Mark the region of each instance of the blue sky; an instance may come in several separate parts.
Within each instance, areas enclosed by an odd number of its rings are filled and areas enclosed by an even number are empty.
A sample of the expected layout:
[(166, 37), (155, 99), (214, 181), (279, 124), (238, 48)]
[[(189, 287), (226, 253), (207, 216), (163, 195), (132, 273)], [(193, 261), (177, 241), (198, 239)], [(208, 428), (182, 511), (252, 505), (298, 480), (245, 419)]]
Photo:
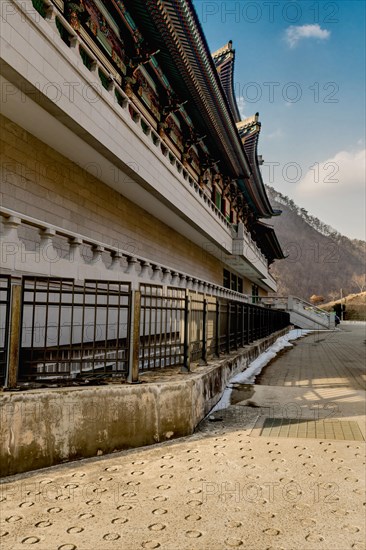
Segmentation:
[(328, 224), (351, 238), (365, 239), (365, 2), (361, 0), (344, 0), (336, 2), (304, 0), (247, 0), (229, 0), (221, 2), (205, 0), (194, 0), (194, 4), (208, 42), (210, 50), (214, 51), (231, 39), (236, 52), (235, 89), (243, 119), (259, 111), (262, 128), (259, 150), (265, 161), (262, 172), (265, 181)]

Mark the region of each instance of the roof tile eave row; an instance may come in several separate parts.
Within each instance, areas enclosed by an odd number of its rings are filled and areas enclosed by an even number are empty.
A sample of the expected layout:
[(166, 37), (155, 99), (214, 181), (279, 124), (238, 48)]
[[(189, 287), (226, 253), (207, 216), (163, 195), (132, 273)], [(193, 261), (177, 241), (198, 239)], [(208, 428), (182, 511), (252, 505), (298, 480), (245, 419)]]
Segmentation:
[[(250, 173), (250, 166), (238, 135), (229, 104), (220, 82), (216, 69), (197, 18), (190, 0), (156, 0), (153, 7), (158, 8), (160, 16), (168, 14), (170, 21), (177, 21), (173, 30), (176, 44), (184, 42), (184, 49), (185, 69), (191, 68), (202, 92), (206, 98), (217, 98), (212, 110), (215, 115), (215, 120), (219, 122), (221, 129), (221, 139), (227, 142), (225, 147), (229, 156), (235, 152), (235, 168), (238, 176), (248, 177)], [(177, 10), (181, 13), (181, 17), (173, 17)], [(157, 14), (157, 9), (152, 9), (153, 13)], [(201, 53), (197, 56), (197, 50)]]

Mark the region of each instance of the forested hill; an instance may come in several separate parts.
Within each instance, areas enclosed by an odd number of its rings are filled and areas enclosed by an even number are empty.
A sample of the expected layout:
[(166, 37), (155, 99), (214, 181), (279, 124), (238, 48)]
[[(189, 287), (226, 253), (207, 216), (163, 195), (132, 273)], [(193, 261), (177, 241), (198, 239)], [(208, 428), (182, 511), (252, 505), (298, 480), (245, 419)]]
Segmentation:
[(281, 216), (272, 218), (270, 223), (273, 225), (284, 252), (288, 257), (284, 260), (278, 260), (271, 266), (271, 272), (278, 282), (278, 294), (292, 294), (307, 300), (313, 295), (321, 295), (327, 300), (338, 299), (341, 287), (344, 295), (349, 293), (362, 291), (362, 279), (364, 282), (366, 242), (347, 238), (309, 213), (304, 209), (297, 206), (294, 202), (271, 187), (265, 186), (273, 208), (282, 210)]

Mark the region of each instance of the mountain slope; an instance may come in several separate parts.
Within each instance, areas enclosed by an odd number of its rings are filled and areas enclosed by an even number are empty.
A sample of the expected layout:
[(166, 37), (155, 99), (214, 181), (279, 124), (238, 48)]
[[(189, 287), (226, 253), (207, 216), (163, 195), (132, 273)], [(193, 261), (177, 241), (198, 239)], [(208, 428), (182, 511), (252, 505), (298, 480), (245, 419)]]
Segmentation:
[(358, 290), (357, 285), (352, 280), (355, 275), (363, 275), (365, 271), (365, 261), (366, 241), (352, 240), (339, 233), (296, 205), (292, 200), (278, 192), (271, 187), (266, 186), (271, 203), (273, 207), (282, 210), (282, 215), (271, 220), (284, 252), (288, 257), (284, 260), (276, 261), (270, 270), (278, 282), (278, 294), (292, 294), (307, 300), (314, 294), (323, 296), (329, 300), (338, 298), (342, 288), (344, 295)]

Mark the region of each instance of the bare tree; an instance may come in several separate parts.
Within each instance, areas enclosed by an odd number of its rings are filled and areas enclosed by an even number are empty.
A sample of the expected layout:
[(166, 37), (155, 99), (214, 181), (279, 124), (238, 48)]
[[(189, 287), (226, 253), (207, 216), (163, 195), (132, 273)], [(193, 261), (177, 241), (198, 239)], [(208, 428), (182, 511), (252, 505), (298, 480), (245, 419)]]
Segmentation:
[(337, 298), (340, 297), (340, 291), (338, 290), (332, 290), (328, 292), (328, 294), (330, 297), (332, 301), (336, 301)]
[(355, 287), (359, 289), (360, 292), (363, 292), (365, 290), (366, 286), (366, 278), (365, 274), (357, 275), (359, 274), (354, 274), (351, 280)]

